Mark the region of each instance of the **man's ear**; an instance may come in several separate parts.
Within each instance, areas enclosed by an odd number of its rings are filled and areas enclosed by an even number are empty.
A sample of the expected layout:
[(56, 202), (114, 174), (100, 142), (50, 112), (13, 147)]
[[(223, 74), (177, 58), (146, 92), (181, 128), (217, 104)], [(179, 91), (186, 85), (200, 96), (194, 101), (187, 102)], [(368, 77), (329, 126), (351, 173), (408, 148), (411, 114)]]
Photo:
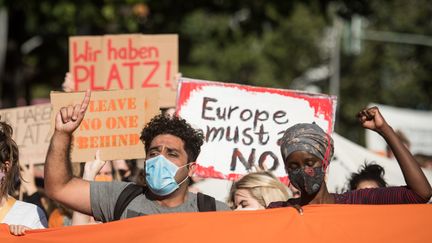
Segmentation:
[(197, 166), (196, 162), (191, 162), (190, 164), (189, 162), (189, 167), (188, 176), (191, 177), (193, 176), (196, 170)]

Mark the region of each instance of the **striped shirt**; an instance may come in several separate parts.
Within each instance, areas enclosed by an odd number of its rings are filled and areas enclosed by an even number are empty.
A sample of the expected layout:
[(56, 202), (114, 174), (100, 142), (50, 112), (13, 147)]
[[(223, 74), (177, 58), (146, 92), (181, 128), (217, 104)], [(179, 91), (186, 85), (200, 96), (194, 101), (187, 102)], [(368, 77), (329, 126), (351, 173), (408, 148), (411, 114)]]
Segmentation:
[[(429, 201), (422, 198), (416, 194), (416, 193), (405, 186), (401, 187), (389, 187), (377, 188), (365, 189), (350, 191), (341, 194), (337, 194), (331, 193), (335, 199), (335, 204), (376, 204), (374, 205), (383, 204), (415, 204), (426, 203)], [(292, 198), (285, 202), (272, 202), (267, 208), (271, 208), (286, 207), (292, 205), (300, 205), (300, 198)]]

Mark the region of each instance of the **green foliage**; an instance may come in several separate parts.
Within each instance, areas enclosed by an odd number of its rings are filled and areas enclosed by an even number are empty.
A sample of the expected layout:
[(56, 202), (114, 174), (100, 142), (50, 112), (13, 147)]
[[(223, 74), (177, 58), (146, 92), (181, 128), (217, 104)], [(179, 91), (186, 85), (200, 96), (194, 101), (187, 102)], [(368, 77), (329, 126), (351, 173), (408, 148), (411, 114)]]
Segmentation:
[[(262, 31), (247, 31), (242, 27), (248, 25), (250, 21), (258, 22), (259, 20), (250, 15), (252, 9), (244, 8), (233, 14), (225, 13), (211, 13), (200, 9), (193, 12), (184, 20), (181, 30), (181, 36), (189, 36), (194, 48), (190, 51), (188, 59), (190, 63), (184, 64), (182, 70), (185, 76), (214, 80), (233, 81), (257, 85), (288, 88), (291, 81), (307, 69), (316, 65), (323, 61), (319, 54), (319, 42), (322, 36), (325, 24), (322, 16), (303, 5), (299, 4), (294, 7), (290, 16), (283, 17), (274, 5), (270, 4), (266, 6), (266, 14), (261, 21)], [(271, 22), (278, 20), (277, 25)]]
[[(143, 1), (133, 0), (121, 1), (107, 0), (79, 1), (61, 0), (57, 1), (43, 0), (33, 1), (13, 0), (0, 0), (0, 6), (7, 7), (9, 14), (9, 40), (6, 72), (1, 78), (3, 82), (3, 98), (12, 105), (16, 97), (26, 97), (29, 102), (32, 97), (48, 93), (36, 88), (37, 94), (32, 94), (32, 87), (51, 87), (48, 89), (59, 89), (68, 66), (68, 37), (72, 35), (92, 35), (126, 33), (180, 33), (180, 69), (184, 76), (204, 79), (283, 88), (290, 88), (293, 80), (312, 68), (328, 64), (330, 60), (329, 51), (322, 43), (327, 29), (331, 28), (335, 16), (349, 22), (353, 15), (362, 15), (367, 21), (366, 29), (407, 33), (432, 36), (432, 3), (427, 0), (402, 1), (333, 0), (325, 1), (312, 0), (304, 1), (259, 0), (253, 1), (204, 0), (179, 1), (163, 0)], [(367, 41), (362, 41), (362, 51), (359, 55), (341, 54), (341, 85), (337, 131), (354, 140), (361, 141), (363, 134), (355, 118), (356, 112), (370, 103), (374, 102), (403, 107), (432, 110), (432, 84), (430, 77), (432, 66), (432, 48), (428, 47)], [(21, 45), (34, 36), (42, 37), (42, 45), (25, 54), (20, 51)], [(324, 92), (328, 91), (329, 81), (325, 80), (317, 84)]]
[[(365, 133), (360, 129), (351, 129), (357, 125), (355, 113), (372, 102), (407, 108), (432, 110), (432, 82), (430, 78), (430, 71), (432, 67), (432, 47), (371, 41), (362, 41), (363, 49), (359, 56), (342, 56), (341, 77), (341, 98), (338, 128), (341, 133), (356, 141), (362, 141)], [(425, 35), (432, 39), (432, 25), (430, 18), (432, 11), (432, 3), (426, 0), (404, 1), (369, 1), (371, 12), (366, 16), (368, 24), (366, 28), (370, 30), (386, 31)]]

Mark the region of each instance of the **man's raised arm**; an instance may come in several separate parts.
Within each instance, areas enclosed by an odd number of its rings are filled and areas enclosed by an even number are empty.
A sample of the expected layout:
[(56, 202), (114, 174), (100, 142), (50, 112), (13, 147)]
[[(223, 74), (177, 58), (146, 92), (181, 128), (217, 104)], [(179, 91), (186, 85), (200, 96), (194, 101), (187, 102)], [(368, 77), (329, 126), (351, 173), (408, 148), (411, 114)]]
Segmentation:
[(81, 104), (72, 106), (62, 107), (56, 115), (55, 122), (55, 128), (48, 151), (45, 164), (45, 181), (44, 181), (46, 193), (50, 198), (59, 202), (74, 210), (91, 215), (90, 192), (90, 186), (89, 182), (73, 176), (70, 158), (70, 153), (72, 134), (79, 126), (84, 117), (85, 113), (90, 101), (91, 92), (88, 89)]

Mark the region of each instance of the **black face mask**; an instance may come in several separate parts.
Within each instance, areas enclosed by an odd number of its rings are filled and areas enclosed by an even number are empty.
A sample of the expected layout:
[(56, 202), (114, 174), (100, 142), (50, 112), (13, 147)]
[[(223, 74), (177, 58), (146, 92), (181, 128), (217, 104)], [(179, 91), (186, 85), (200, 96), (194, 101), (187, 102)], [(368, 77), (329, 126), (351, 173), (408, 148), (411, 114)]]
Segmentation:
[(299, 168), (288, 172), (288, 175), (291, 182), (297, 189), (301, 191), (302, 195), (304, 194), (311, 195), (316, 194), (319, 190), (324, 180), (325, 173), (324, 172), (322, 166), (314, 168), (307, 169)]

